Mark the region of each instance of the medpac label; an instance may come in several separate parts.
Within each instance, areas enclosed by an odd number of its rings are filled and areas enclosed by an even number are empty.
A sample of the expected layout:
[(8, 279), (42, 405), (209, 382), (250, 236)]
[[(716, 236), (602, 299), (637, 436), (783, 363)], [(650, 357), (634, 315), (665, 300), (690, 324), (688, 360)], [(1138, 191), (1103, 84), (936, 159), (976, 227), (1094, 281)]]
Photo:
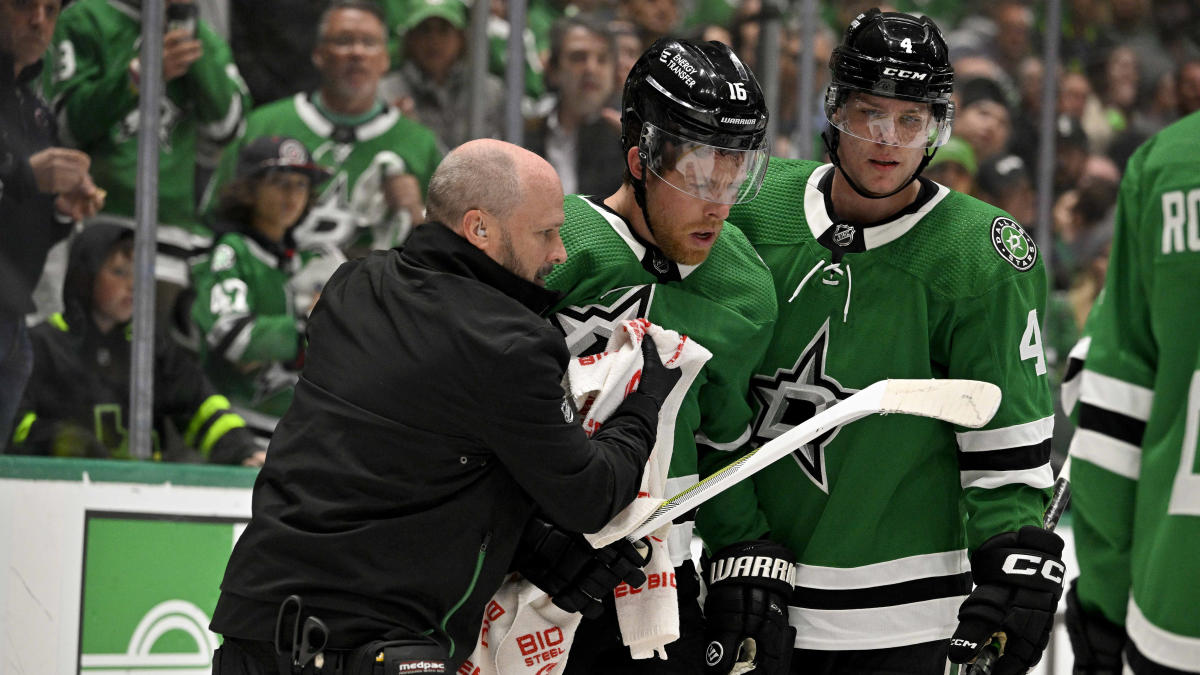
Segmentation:
[(998, 254), (1019, 271), (1026, 271), (1033, 267), (1037, 258), (1037, 249), (1033, 240), (1023, 228), (1015, 221), (1007, 217), (996, 217), (992, 224), (990, 235), (994, 247)]

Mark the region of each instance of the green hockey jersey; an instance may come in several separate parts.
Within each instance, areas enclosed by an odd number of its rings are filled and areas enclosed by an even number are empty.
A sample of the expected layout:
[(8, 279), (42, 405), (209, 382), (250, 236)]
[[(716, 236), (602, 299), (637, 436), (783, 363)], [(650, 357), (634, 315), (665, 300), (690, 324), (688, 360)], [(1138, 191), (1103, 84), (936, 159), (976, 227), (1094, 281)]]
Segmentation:
[[(547, 287), (566, 293), (553, 310), (552, 322), (564, 332), (571, 355), (577, 356), (601, 352), (619, 321), (642, 317), (687, 336), (714, 354), (697, 376), (679, 408), (666, 492), (673, 495), (696, 483), (698, 474), (697, 443), (708, 453), (738, 449), (748, 439), (751, 411), (746, 400), (746, 386), (769, 340), (776, 313), (770, 274), (739, 230), (726, 223), (706, 260), (698, 265), (681, 265), (669, 260), (659, 249), (639, 239), (626, 220), (600, 203), (571, 194), (564, 200), (565, 220), (561, 233), (569, 258), (547, 278)], [(675, 566), (690, 558), (691, 521), (672, 527), (669, 546)]]
[(1124, 626), (1139, 652), (1160, 664), (1188, 672), (1200, 671), (1200, 463), (1197, 456), (1200, 413), (1200, 160), (1200, 113), (1194, 113), (1151, 137), (1129, 160), (1118, 194), (1115, 234), (1103, 297), (1087, 320), (1090, 341), (1081, 378), (1077, 430), (1071, 445), (1073, 526), (1080, 572), (1078, 592), (1082, 606)]
[[(213, 384), (230, 399), (236, 409), (260, 436), (268, 436), (278, 418), (289, 407), (297, 378), (302, 336), (301, 326), (315, 289), (297, 289), (294, 281), (305, 267), (318, 267), (322, 259), (318, 253), (310, 251), (293, 253), (240, 232), (229, 232), (219, 237), (211, 255), (194, 269), (196, 296), (192, 309), (192, 317), (202, 333), (200, 350), (205, 370)], [(296, 294), (309, 291), (303, 307), (297, 308)]]
[(790, 615), (798, 648), (826, 650), (878, 649), (948, 638), (956, 627), (958, 606), (971, 589), (968, 553), (990, 536), (1040, 522), (1053, 480), (1049, 459), (1053, 414), (1040, 333), (1048, 282), (1032, 238), (1004, 212), (924, 179), (918, 200), (890, 219), (864, 227), (832, 219), (829, 195), (833, 167), (814, 162), (772, 159), (759, 197), (731, 210), (729, 221), (741, 227), (773, 273), (779, 310), (775, 333), (749, 390), (756, 407), (753, 440), (759, 445), (877, 381), (889, 378), (964, 378), (993, 382), (1004, 392), (994, 419), (982, 430), (958, 429), (944, 422), (913, 416), (870, 416), (820, 436), (753, 477), (754, 492), (766, 528), (748, 515), (755, 506), (720, 504), (701, 507), (696, 525), (709, 546), (768, 535), (793, 549), (799, 562)]
[(435, 135), (426, 126), (405, 117), (394, 107), (386, 106), (375, 116), (353, 127), (342, 126), (325, 116), (306, 92), (256, 108), (248, 117), (245, 133), (225, 150), (206, 201), (208, 211), (215, 208), (220, 188), (234, 178), (238, 153), (247, 141), (266, 135), (286, 135), (301, 141), (311, 153), (315, 162), (332, 172), (331, 178), (318, 188), (319, 196), (306, 217), (293, 231), (297, 244), (304, 248), (332, 245), (344, 251), (394, 247), (405, 239), (413, 225), (404, 213), (388, 213), (382, 184), (388, 176), (406, 173), (415, 176), (424, 195), (430, 177), (442, 157)]
[[(92, 157), (91, 174), (96, 184), (108, 192), (104, 213), (130, 218), (134, 217), (139, 117), (139, 96), (129, 74), (129, 63), (140, 54), (141, 19), (136, 3), (113, 0), (81, 0), (64, 10), (57, 24), (52, 57), (53, 75), (47, 92), (54, 105), (63, 141), (88, 153)], [(202, 43), (203, 55), (185, 74), (168, 82), (160, 104), (158, 210), (160, 251), (175, 256), (175, 270), (159, 270), (159, 276), (185, 285), (187, 271), (182, 260), (211, 246), (211, 234), (196, 217), (194, 184), (198, 136), (220, 145), (232, 139), (240, 128), (250, 96), (234, 64), (229, 47), (206, 23), (198, 21), (196, 37)]]

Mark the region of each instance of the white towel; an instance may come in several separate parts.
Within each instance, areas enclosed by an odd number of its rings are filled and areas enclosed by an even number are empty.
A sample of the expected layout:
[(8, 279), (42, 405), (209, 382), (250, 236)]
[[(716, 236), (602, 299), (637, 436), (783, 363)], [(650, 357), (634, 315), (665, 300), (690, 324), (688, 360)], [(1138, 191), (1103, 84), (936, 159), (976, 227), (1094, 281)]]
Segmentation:
[[(586, 537), (592, 545), (599, 548), (624, 536), (642, 522), (666, 497), (667, 472), (673, 449), (675, 418), (685, 394), (711, 353), (690, 339), (641, 319), (626, 321), (611, 336), (605, 352), (571, 361), (564, 383), (581, 414), (583, 427), (591, 436), (617, 408), (640, 374), (643, 359), (640, 346), (644, 335), (650, 334), (664, 364), (682, 369), (680, 380), (661, 407), (656, 442), (647, 464), (637, 498), (599, 532)], [(528, 581), (515, 576), (507, 580), (488, 605), (481, 638), (463, 671), (472, 675), (553, 674), (564, 670), (569, 647), (581, 617), (578, 613), (566, 613), (554, 606), (547, 595)], [(645, 571), (649, 581), (637, 590), (622, 583), (614, 592), (619, 625), (634, 658), (651, 658), (668, 643), (679, 638), (678, 612), (673, 569), (665, 538), (669, 525), (651, 535), (653, 555)]]

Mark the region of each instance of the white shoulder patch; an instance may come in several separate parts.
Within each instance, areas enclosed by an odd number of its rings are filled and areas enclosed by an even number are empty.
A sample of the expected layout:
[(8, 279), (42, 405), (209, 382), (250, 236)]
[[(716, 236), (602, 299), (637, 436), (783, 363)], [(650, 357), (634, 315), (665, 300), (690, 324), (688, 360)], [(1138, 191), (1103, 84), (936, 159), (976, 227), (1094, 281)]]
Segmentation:
[(215, 249), (212, 255), (211, 262), (211, 269), (215, 272), (220, 272), (232, 268), (236, 262), (236, 252), (229, 244), (220, 244)]

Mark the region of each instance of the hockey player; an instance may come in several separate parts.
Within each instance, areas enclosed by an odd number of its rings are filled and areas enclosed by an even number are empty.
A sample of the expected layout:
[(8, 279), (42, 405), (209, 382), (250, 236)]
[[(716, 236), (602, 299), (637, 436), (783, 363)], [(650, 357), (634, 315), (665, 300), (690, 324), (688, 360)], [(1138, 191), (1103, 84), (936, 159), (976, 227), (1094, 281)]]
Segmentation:
[(1003, 631), (1008, 638), (995, 674), (1022, 673), (1039, 660), (1048, 638), (1062, 582), (1061, 539), (1038, 528), (1053, 480), (1049, 459), (1053, 414), (1040, 333), (1048, 281), (1033, 240), (1008, 214), (919, 176), (952, 129), (952, 72), (944, 39), (932, 20), (873, 9), (854, 18), (831, 59), (832, 80), (824, 106), (830, 124), (824, 137), (832, 163), (772, 159), (758, 199), (732, 208), (729, 221), (741, 227), (773, 273), (780, 310), (775, 334), (750, 389), (757, 408), (753, 439), (760, 444), (878, 380), (889, 378), (970, 378), (996, 383), (1004, 393), (1000, 409), (985, 430), (967, 431), (931, 419), (903, 416), (871, 417), (825, 434), (753, 477), (755, 502), (701, 509), (696, 522), (709, 546), (765, 536), (790, 548), (799, 559), (789, 612), (796, 634), (792, 673), (937, 673), (976, 656), (993, 633)]
[(373, 248), (389, 248), (402, 242), (423, 214), (423, 197), (432, 172), (441, 159), (441, 151), (432, 131), (383, 101), (378, 94), (379, 81), (389, 64), (383, 15), (377, 4), (363, 0), (335, 0), (321, 17), (313, 60), (321, 76), (320, 88), (256, 108), (248, 117), (245, 134), (225, 150), (205, 209), (211, 211), (220, 188), (234, 177), (240, 148), (257, 137), (279, 134), (299, 139), (307, 148), (317, 163), (331, 170), (332, 178), (318, 186), (320, 196), (294, 235), (303, 249), (328, 243), (354, 258)]
[(313, 186), (328, 177), (328, 172), (314, 164), (307, 150), (298, 140), (282, 136), (264, 136), (241, 148), (236, 179), (225, 187), (214, 226), (219, 236), (211, 255), (195, 269), (196, 295), (190, 313), (203, 335), (198, 341), (204, 366), (212, 381), (227, 394), (265, 446), (277, 421), (290, 404), (304, 353), (304, 324), (320, 289), (343, 258), (332, 246), (323, 255), (313, 251), (297, 251), (292, 232), (307, 212), (314, 195)]
[[(117, 224), (100, 222), (89, 226), (72, 242), (63, 293), (64, 310), (31, 330), (34, 353), (34, 371), (24, 394), (20, 416), (10, 452), (50, 456), (127, 458), (130, 390), (131, 322), (133, 311), (133, 230)], [(154, 393), (155, 459), (176, 458), (164, 441), (164, 424), (170, 419), (184, 435), (184, 443), (210, 462), (259, 466), (264, 460), (243, 420), (232, 411), (229, 401), (215, 391), (190, 353), (162, 334), (156, 336)]]
[(1196, 208), (1200, 192), (1200, 113), (1193, 113), (1155, 135), (1135, 152), (1126, 168), (1118, 196), (1115, 234), (1103, 296), (1086, 323), (1090, 337), (1080, 388), (1078, 429), (1071, 443), (1074, 531), (1080, 574), (1067, 595), (1067, 624), (1075, 657), (1075, 672), (1090, 675), (1122, 673), (1122, 653), (1136, 675), (1200, 673), (1200, 587), (1195, 582), (1200, 570), (1194, 551), (1200, 536), (1200, 470), (1196, 462), (1200, 421), (1200, 325), (1195, 309), (1200, 305), (1200, 217)]
[[(734, 449), (747, 440), (751, 411), (746, 401), (746, 384), (767, 343), (776, 314), (770, 274), (740, 231), (724, 222), (731, 204), (755, 197), (765, 166), (766, 105), (754, 74), (724, 44), (661, 39), (642, 54), (625, 82), (622, 106), (623, 185), (604, 200), (576, 195), (566, 197), (562, 235), (569, 257), (547, 280), (547, 286), (565, 292), (551, 319), (564, 333), (573, 356), (599, 352), (619, 321), (640, 316), (686, 335), (713, 353), (679, 409), (668, 483), (671, 494), (697, 482), (697, 447)], [(576, 635), (566, 673), (691, 673), (699, 671), (703, 654), (703, 620), (697, 600), (699, 588), (690, 550), (691, 521), (673, 527), (668, 545), (676, 570), (681, 638), (667, 646), (667, 660), (633, 660), (619, 634), (610, 593), (601, 619), (584, 621)]]

